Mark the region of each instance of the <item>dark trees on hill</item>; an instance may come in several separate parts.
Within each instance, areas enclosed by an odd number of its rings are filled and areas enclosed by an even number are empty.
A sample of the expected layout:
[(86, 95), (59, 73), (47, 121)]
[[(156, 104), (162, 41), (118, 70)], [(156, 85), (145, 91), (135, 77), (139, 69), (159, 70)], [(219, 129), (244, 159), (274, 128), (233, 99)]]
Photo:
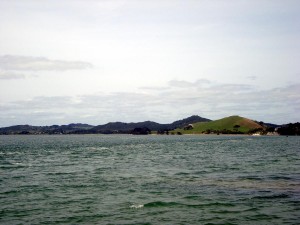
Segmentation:
[(296, 123), (291, 124), (293, 123), (291, 123), (279, 128), (278, 128), (277, 132), (281, 135), (300, 135), (300, 123), (298, 122)]
[(134, 128), (134, 131), (133, 129), (132, 134), (137, 135), (146, 135), (151, 134), (151, 130), (150, 129), (146, 127), (141, 127), (143, 128)]
[(165, 135), (169, 135), (169, 131), (171, 130), (167, 129), (160, 129), (162, 130), (158, 130), (157, 133), (157, 134), (162, 135), (167, 134)]

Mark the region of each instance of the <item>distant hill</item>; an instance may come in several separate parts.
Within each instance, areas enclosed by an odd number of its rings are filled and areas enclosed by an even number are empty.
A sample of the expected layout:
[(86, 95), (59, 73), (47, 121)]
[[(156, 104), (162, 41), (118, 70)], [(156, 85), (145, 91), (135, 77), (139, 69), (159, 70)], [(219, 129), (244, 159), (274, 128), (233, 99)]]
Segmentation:
[(121, 133), (133, 133), (136, 128), (146, 128), (152, 131), (165, 130), (169, 130), (178, 128), (182, 128), (188, 124), (193, 123), (199, 122), (210, 121), (209, 119), (204, 118), (195, 115), (190, 117), (180, 120), (174, 122), (170, 124), (160, 124), (155, 122), (149, 121), (134, 123), (112, 122), (102, 125), (94, 126), (86, 124), (77, 123), (73, 123), (68, 125), (63, 125), (41, 126), (19, 125), (1, 128), (0, 129), (0, 135), (11, 134), (95, 134), (100, 133), (104, 134)]
[(123, 132), (127, 133), (136, 128), (140, 128), (145, 127), (149, 128), (150, 130), (154, 130), (158, 127), (162, 126), (164, 125), (155, 122), (149, 121), (144, 121), (146, 122), (130, 123), (116, 122), (112, 122), (102, 125), (96, 126), (91, 129), (92, 132), (97, 133), (105, 133), (110, 132), (119, 133), (123, 133)]
[(67, 134), (75, 132), (79, 130), (85, 131), (90, 129), (94, 127), (94, 126), (86, 124), (76, 123), (77, 124), (71, 123), (73, 124), (58, 126), (60, 125), (44, 126), (40, 126), (20, 125), (12, 126), (8, 127), (0, 128), (0, 135), (11, 134)]
[(254, 133), (259, 132), (263, 134), (277, 132), (282, 135), (300, 135), (300, 124), (298, 123), (283, 125), (278, 125), (254, 121), (250, 119), (238, 116), (232, 116), (213, 121), (196, 115), (194, 115), (187, 118), (181, 119), (168, 124), (162, 124), (151, 121), (147, 121), (134, 123), (112, 122), (103, 125), (93, 126), (88, 124), (74, 123), (66, 125), (39, 126), (23, 125), (19, 125), (0, 128), (0, 135), (29, 134), (33, 135), (44, 134), (112, 134), (116, 133), (123, 134), (148, 134), (152, 132), (159, 134), (200, 134), (204, 133), (209, 134), (209, 133), (236, 134)]
[(253, 131), (259, 130), (264, 128), (260, 125), (260, 124), (252, 120), (243, 117), (237, 116), (232, 116), (213, 121), (207, 122), (200, 122), (192, 124), (192, 126), (184, 128), (185, 129), (176, 129), (175, 132), (180, 132), (184, 134), (199, 133), (220, 133), (231, 134), (247, 133)]
[(195, 115), (181, 120), (176, 121), (170, 124), (160, 124), (155, 122), (149, 121), (134, 123), (124, 123), (120, 122), (108, 123), (104, 125), (102, 125), (96, 126), (91, 129), (91, 132), (96, 133), (107, 133), (111, 132), (116, 133), (129, 133), (136, 128), (141, 128), (146, 127), (152, 131), (165, 130), (172, 130), (178, 128), (182, 128), (188, 124), (193, 123), (210, 121), (209, 119), (200, 117), (200, 116)]
[(193, 116), (180, 120), (174, 122), (168, 126), (168, 129), (171, 129), (182, 128), (190, 124), (192, 124), (200, 122), (208, 122), (212, 120), (209, 119), (200, 117), (196, 115), (193, 115)]
[(37, 126), (23, 125), (15, 125), (17, 126), (12, 126), (8, 127), (0, 128), (0, 134), (22, 134), (37, 133), (42, 131), (42, 127)]

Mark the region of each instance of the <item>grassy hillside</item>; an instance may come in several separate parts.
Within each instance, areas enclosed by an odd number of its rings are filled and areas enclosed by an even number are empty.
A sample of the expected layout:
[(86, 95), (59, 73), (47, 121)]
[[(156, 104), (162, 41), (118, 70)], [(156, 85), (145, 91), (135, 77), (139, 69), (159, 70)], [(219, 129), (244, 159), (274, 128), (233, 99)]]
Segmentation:
[(191, 134), (196, 133), (196, 134), (208, 132), (212, 132), (216, 133), (217, 132), (226, 133), (226, 131), (239, 133), (248, 133), (250, 130), (263, 128), (260, 124), (259, 124), (249, 119), (238, 116), (231, 116), (225, 118), (213, 121), (207, 122), (201, 122), (193, 124), (193, 129), (187, 130), (181, 129), (177, 129), (173, 132), (180, 132), (184, 134)]

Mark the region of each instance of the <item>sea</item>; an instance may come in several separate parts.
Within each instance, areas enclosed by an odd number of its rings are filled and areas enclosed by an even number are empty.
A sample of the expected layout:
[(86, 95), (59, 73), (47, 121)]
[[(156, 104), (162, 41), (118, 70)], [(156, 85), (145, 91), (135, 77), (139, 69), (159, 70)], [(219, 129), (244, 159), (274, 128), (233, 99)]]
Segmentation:
[(272, 136), (234, 136), (212, 135), (148, 135), (144, 136), (124, 135), (9, 135), (0, 137), (0, 224), (145, 224), (265, 224), (300, 224), (300, 137)]

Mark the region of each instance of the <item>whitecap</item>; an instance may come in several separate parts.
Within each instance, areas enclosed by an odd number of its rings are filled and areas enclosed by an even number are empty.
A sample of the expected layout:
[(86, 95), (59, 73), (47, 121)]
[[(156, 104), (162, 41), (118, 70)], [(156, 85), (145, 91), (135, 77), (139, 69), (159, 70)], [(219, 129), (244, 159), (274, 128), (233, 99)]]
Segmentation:
[(109, 148), (105, 147), (88, 147), (85, 149), (90, 150), (96, 150), (94, 151), (99, 150), (109, 150)]
[(130, 206), (130, 208), (135, 209), (139, 209), (144, 207), (145, 206), (141, 204), (137, 205), (138, 204), (134, 205), (134, 204)]

